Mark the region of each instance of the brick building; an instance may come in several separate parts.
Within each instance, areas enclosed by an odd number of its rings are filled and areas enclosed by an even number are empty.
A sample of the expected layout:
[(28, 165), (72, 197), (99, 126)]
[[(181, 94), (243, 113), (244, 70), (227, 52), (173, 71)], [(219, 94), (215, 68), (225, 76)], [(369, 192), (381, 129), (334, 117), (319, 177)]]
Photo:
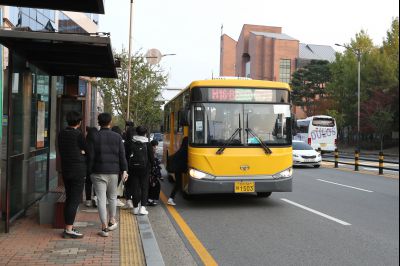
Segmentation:
[[(281, 27), (254, 25), (245, 24), (237, 41), (225, 34), (221, 36), (220, 69), (220, 76), (231, 76), (248, 77), (253, 79), (279, 81), (290, 83), (293, 72), (298, 68), (303, 67), (308, 64), (311, 60), (326, 60), (332, 63), (335, 59), (335, 52), (332, 47), (325, 45), (318, 45), (301, 43), (296, 39), (283, 33)], [(299, 117), (305, 117), (304, 113), (299, 108), (295, 108), (294, 113)]]

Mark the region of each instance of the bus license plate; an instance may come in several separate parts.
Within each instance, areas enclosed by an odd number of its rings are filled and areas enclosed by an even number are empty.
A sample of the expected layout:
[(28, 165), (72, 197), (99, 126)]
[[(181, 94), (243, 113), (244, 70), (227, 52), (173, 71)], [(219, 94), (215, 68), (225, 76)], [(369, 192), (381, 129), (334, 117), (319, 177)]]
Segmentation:
[(325, 143), (321, 143), (320, 146), (322, 147), (326, 147), (328, 145)]
[(235, 183), (235, 187), (234, 192), (237, 193), (246, 193), (255, 192), (255, 182), (242, 182), (238, 181), (236, 182)]

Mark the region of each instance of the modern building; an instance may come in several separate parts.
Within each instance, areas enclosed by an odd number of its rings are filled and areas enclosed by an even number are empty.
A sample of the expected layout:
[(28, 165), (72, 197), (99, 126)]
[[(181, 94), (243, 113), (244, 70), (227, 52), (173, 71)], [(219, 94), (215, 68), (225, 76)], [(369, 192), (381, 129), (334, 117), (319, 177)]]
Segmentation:
[[(292, 75), (296, 69), (303, 67), (308, 64), (311, 60), (326, 60), (332, 63), (335, 59), (335, 51), (331, 46), (323, 45), (305, 44), (294, 38), (282, 32), (282, 28), (270, 26), (254, 25), (245, 24), (237, 41), (225, 34), (221, 36), (220, 69), (220, 76), (236, 76), (262, 80), (280, 81), (290, 83)], [(301, 117), (305, 115), (299, 108), (295, 108), (295, 115)]]
[(61, 184), (55, 143), (58, 131), (66, 126), (65, 114), (72, 109), (81, 112), (85, 118), (82, 128), (83, 132), (86, 126), (94, 126), (97, 113), (102, 111), (101, 94), (91, 85), (92, 77), (103, 77), (116, 78), (117, 74), (109, 36), (97, 33), (99, 13), (104, 13), (103, 0), (82, 0), (78, 1), (56, 0), (0, 0), (1, 25), (0, 34), (0, 45), (4, 45), (1, 70), (3, 85), (0, 89), (3, 105), (1, 109), (2, 113), (1, 144), (0, 154), (1, 158), (0, 177), (0, 231), (8, 231), (12, 222), (26, 211), (28, 207)]

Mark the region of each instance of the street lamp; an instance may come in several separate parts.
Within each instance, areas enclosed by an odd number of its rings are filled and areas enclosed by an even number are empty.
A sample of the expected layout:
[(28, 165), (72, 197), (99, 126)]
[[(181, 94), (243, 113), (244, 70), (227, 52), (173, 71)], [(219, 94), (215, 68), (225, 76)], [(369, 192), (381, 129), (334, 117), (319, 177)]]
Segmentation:
[(358, 97), (357, 124), (357, 150), (360, 151), (360, 90), (361, 74), (360, 76), (361, 70), (361, 53), (360, 49), (356, 48), (353, 48), (347, 45), (341, 45), (336, 43), (335, 45), (341, 47), (343, 47), (347, 49), (352, 51), (357, 57), (358, 63)]

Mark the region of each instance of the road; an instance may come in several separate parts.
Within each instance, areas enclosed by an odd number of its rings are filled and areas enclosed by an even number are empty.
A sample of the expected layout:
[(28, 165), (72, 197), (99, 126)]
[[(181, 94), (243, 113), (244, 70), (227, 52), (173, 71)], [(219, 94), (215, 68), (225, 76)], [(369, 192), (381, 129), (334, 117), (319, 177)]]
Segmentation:
[[(273, 193), (269, 199), (261, 199), (251, 195), (210, 195), (197, 197), (189, 202), (177, 196), (175, 209), (187, 224), (207, 251), (219, 265), (399, 265), (399, 180), (385, 177), (325, 168), (296, 168), (294, 172), (294, 191), (290, 193)], [(200, 263), (201, 259), (185, 237), (185, 230), (181, 230), (168, 209), (163, 207), (172, 223), (196, 262)], [(172, 189), (166, 180), (163, 184), (163, 190), (166, 195)]]

